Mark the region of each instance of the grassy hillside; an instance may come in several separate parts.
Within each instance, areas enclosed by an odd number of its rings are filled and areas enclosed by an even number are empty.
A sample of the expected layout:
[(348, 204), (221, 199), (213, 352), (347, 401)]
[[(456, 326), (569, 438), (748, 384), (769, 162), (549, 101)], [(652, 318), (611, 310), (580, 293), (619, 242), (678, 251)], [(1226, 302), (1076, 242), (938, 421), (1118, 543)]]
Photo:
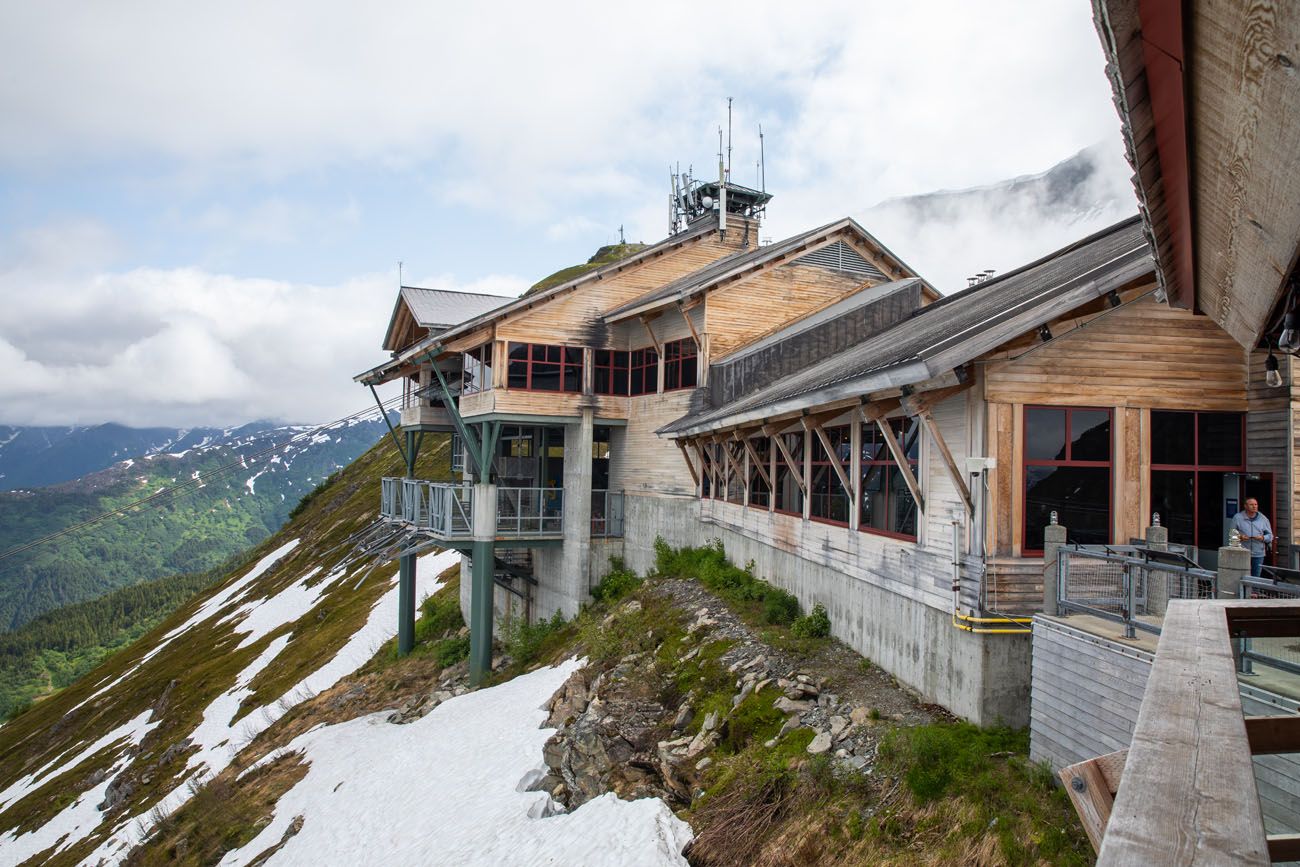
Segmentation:
[(373, 445), (383, 430), (382, 422), (370, 421), (301, 440), (273, 454), (254, 457), (256, 453), (289, 440), (302, 429), (279, 428), (254, 432), (212, 445), (125, 462), (70, 483), (27, 491), (0, 492), (0, 552), (137, 501), (168, 487), (242, 460), (234, 469), (161, 504), (101, 523), (0, 561), (0, 631), (16, 628), (48, 611), (94, 598), (137, 582), (183, 572), (203, 572), (220, 567), (231, 555), (264, 541), (283, 524), (297, 501), (320, 481)]
[(619, 261), (645, 249), (647, 245), (643, 243), (623, 243), (603, 246), (585, 263), (572, 266), (557, 271), (534, 284), (523, 294), (528, 295), (549, 289), (574, 279), (600, 267)]
[[(133, 720), (148, 720), (142, 737), (119, 739), (45, 780), (25, 797), (0, 805), (0, 834), (22, 835), (52, 820), (93, 782), (111, 778), (115, 802), (104, 814), (100, 832), (52, 857), (51, 863), (75, 863), (88, 855), (109, 829), (143, 815), (190, 776), (185, 762), (195, 749), (188, 742), (214, 700), (233, 689), (238, 675), (274, 643), (284, 649), (247, 684), (249, 699), (237, 716), (246, 718), (260, 707), (274, 710), (295, 700), (280, 689), (297, 683), (339, 653), (392, 586), (397, 567), (385, 558), (358, 558), (351, 537), (371, 526), (377, 518), (380, 476), (402, 474), (402, 462), (389, 440), (383, 440), (338, 474), (288, 525), (253, 549), (217, 584), (177, 610), (129, 647), (114, 654), (79, 681), (35, 705), (0, 728), (0, 791), (55, 760), (67, 761), (85, 744), (115, 730), (129, 730)], [(219, 610), (233, 610), (241, 600), (268, 598), (292, 585), (319, 586), (334, 578), (316, 605), (241, 648), (236, 624), (214, 612), (184, 631), (183, 638), (168, 639), (168, 633), (193, 618), (204, 618), (204, 604), (237, 582), (253, 563), (296, 539), (298, 545)], [(427, 437), (417, 472), (425, 478), (448, 478), (447, 437)]]

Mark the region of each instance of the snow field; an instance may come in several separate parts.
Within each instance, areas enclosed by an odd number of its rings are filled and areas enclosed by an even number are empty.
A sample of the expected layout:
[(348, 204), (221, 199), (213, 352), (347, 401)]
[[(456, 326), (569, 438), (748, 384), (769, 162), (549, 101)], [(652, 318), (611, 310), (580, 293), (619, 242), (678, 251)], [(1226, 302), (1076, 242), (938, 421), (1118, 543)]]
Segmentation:
[(253, 841), (226, 856), (222, 867), (245, 866), (278, 842), (296, 816), (304, 817), (303, 827), (267, 863), (273, 865), (396, 863), (452, 864), (470, 867), (544, 864), (625, 867), (685, 867), (682, 850), (692, 838), (691, 830), (659, 799), (621, 800), (609, 793), (567, 814), (559, 813), (547, 793), (523, 791), (526, 783), (544, 774), (543, 746), (554, 730), (541, 727), (547, 715), (543, 705), (581, 663), (571, 660), (555, 667), (535, 671), (498, 686), (449, 699), (424, 717), (406, 725), (388, 724), (386, 711), (302, 734), (284, 752), (302, 751), (310, 765), (307, 775), (278, 801), (273, 820)]

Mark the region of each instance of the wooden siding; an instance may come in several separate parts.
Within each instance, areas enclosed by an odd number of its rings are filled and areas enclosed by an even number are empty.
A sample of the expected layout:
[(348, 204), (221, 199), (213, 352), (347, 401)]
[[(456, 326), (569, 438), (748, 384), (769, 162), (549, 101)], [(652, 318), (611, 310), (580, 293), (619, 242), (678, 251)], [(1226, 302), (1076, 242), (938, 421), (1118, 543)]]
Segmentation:
[(541, 416), (578, 417), (584, 408), (593, 408), (596, 418), (613, 419), (627, 419), (629, 398), (616, 396), (586, 395), (574, 393), (540, 392), (497, 388), (462, 397), (460, 409), (465, 419), (491, 413), (525, 414)]
[(1040, 558), (998, 558), (990, 560), (986, 570), (984, 607), (988, 610), (999, 614), (1024, 615), (1035, 613), (1042, 609), (1044, 594), (1044, 561)]
[(1005, 403), (1098, 406), (1131, 406), (1155, 408), (1241, 411), (1246, 409), (1247, 365), (1245, 351), (1210, 319), (1169, 307), (1149, 296), (1092, 320), (1089, 324), (1046, 345), (1038, 344), (1024, 355), (990, 362), (986, 368), (985, 395), (988, 400)]
[(587, 284), (528, 310), (516, 313), (497, 325), (496, 339), (622, 348), (613, 343), (613, 330), (600, 319), (604, 313), (719, 259), (739, 251), (739, 235), (731, 233), (725, 243), (714, 232), (676, 251), (649, 260), (628, 270)]
[[(1057, 769), (1129, 746), (1153, 661), (1153, 654), (1069, 626), (1069, 618), (1034, 618), (1032, 646), (1030, 760), (1048, 762)], [(1271, 833), (1293, 833), (1300, 829), (1300, 762), (1293, 754), (1255, 756), (1255, 774), (1267, 830)], [(1298, 711), (1300, 703), (1248, 688), (1243, 690), (1242, 707), (1246, 715), (1265, 715)]]
[(706, 302), (705, 330), (709, 333), (713, 358), (718, 359), (783, 326), (831, 304), (870, 282), (815, 266), (788, 265), (769, 270), (708, 295)]
[(655, 433), (657, 429), (685, 414), (693, 391), (684, 390), (661, 394), (628, 398), (629, 409), (627, 427), (613, 430), (611, 448), (610, 488), (632, 494), (694, 495), (694, 484), (680, 451), (672, 440), (659, 438)]

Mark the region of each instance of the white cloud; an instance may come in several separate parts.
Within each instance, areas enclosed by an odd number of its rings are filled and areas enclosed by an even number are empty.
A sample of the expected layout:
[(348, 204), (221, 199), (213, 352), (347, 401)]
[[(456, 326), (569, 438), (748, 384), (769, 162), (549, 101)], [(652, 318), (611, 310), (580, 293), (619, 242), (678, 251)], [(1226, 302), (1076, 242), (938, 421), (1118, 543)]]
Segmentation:
[[(79, 257), (72, 242), (18, 251), (0, 271), (0, 304), (8, 313), (0, 325), (0, 406), (6, 423), (61, 424), (115, 421), (132, 425), (223, 424), (257, 418), (302, 422), (324, 421), (364, 407), (371, 398), (351, 377), (385, 358), (379, 346), (395, 296), (394, 274), (363, 275), (329, 286), (232, 277), (193, 269), (137, 269), (115, 272), (68, 266)], [(500, 294), (518, 294), (527, 281), (501, 275), (462, 283), (450, 276), (433, 276), (428, 285)], [(58, 233), (48, 229), (33, 237), (49, 239)], [(73, 227), (70, 237), (85, 233), (83, 227)]]

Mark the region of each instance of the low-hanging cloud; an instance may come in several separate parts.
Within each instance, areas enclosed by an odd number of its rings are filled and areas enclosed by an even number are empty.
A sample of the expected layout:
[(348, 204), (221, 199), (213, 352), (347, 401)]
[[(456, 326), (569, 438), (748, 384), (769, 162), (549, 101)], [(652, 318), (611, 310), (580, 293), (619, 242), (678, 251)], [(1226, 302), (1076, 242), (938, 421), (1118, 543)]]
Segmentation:
[[(350, 378), (386, 357), (379, 346), (396, 294), (394, 274), (361, 275), (330, 286), (215, 275), (195, 268), (97, 270), (98, 255), (82, 256), (72, 244), (94, 233), (81, 225), (65, 227), (68, 244), (44, 244), (59, 231), (50, 227), (25, 239), (0, 262), (0, 304), (8, 313), (0, 327), (0, 423), (55, 425), (113, 421), (130, 425), (218, 425), (261, 418), (293, 422), (325, 421), (366, 406), (371, 397)], [(510, 296), (526, 287), (522, 279), (492, 276), (463, 285), (450, 277), (434, 277), (421, 284)]]

